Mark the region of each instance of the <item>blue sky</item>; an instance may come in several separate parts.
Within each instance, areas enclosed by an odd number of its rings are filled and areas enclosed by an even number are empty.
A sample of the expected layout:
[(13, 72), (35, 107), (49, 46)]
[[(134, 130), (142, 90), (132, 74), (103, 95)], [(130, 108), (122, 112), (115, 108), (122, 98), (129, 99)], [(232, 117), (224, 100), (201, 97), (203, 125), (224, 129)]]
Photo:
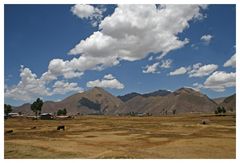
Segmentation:
[(104, 88), (115, 95), (121, 95), (132, 92), (144, 93), (161, 89), (175, 90), (181, 87), (192, 87), (202, 92), (212, 98), (226, 96), (235, 93), (235, 79), (236, 9), (235, 5), (181, 6), (133, 6), (99, 5), (5, 5), (5, 21), (4, 25), (5, 33), (4, 75), (5, 79), (5, 102), (14, 105), (18, 105), (35, 100), (36, 97), (41, 97), (45, 100), (59, 100), (74, 93), (83, 91), (97, 85)]

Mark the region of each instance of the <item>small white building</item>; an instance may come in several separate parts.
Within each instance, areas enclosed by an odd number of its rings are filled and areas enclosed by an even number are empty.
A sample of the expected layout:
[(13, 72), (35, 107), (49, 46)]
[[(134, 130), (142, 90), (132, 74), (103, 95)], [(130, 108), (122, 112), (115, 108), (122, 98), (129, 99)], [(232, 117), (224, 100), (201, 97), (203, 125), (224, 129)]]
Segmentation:
[(40, 115), (40, 119), (47, 120), (55, 119), (54, 118), (52, 113), (43, 113)]
[(19, 113), (9, 113), (8, 116), (11, 117), (19, 117), (20, 116)]

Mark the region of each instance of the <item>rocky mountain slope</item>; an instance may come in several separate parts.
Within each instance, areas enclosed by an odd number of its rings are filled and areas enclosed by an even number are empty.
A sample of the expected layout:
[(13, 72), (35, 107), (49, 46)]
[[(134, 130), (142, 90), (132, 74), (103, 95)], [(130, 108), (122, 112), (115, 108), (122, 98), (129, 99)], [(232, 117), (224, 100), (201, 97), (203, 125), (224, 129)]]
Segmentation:
[(236, 112), (236, 94), (234, 94), (224, 99), (223, 102), (222, 102), (218, 105), (223, 106), (224, 106), (226, 110), (232, 112)]
[[(50, 101), (44, 102), (42, 109), (42, 113), (48, 112), (55, 113), (59, 110), (57, 109), (62, 109), (66, 107), (68, 115), (72, 115), (80, 113), (81, 114), (114, 114), (114, 112), (125, 105), (120, 99), (112, 95), (101, 88), (97, 87), (94, 88), (90, 90), (89, 90), (82, 93), (78, 93), (68, 97), (67, 98), (63, 100), (58, 102), (54, 102)], [(30, 104), (25, 104), (17, 108), (13, 109), (18, 112), (21, 112), (28, 115), (33, 115), (33, 113), (30, 108)]]
[(123, 108), (122, 112), (137, 112), (146, 113), (146, 112), (158, 115), (165, 114), (173, 114), (198, 112), (213, 113), (217, 106), (217, 104), (212, 100), (205, 95), (201, 93), (190, 88), (182, 88), (165, 96), (157, 96), (147, 97), (137, 96), (126, 102), (125, 108)]
[(226, 97), (218, 97), (220, 98), (216, 98), (212, 99), (218, 104), (221, 104), (224, 100)]

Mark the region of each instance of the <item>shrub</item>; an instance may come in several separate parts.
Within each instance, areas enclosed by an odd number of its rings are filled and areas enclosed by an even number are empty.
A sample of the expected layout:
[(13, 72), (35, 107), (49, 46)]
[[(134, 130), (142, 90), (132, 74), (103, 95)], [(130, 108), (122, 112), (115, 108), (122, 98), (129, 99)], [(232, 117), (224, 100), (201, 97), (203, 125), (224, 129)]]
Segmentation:
[(66, 115), (67, 113), (67, 111), (65, 107), (64, 109), (60, 109), (57, 111), (57, 115)]
[(225, 114), (226, 113), (226, 109), (222, 106), (218, 106), (216, 110), (215, 109), (215, 114)]
[(176, 113), (176, 109), (172, 110), (173, 115), (177, 114)]
[(12, 112), (12, 108), (11, 105), (4, 104), (4, 113), (7, 115)]

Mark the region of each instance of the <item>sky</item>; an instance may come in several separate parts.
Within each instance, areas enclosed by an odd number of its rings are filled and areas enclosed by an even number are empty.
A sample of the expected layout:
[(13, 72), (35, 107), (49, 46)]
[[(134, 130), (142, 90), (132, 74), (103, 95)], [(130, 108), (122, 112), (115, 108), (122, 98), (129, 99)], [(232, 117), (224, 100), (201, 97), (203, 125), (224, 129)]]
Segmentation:
[(236, 92), (236, 5), (109, 5), (82, 5), (4, 5), (4, 12), (4, 92), (5, 103), (16, 106), (25, 103), (32, 103), (38, 96), (45, 101), (49, 100), (58, 101), (70, 95), (90, 89), (96, 86), (101, 87), (115, 95), (122, 95), (132, 92), (144, 93), (164, 89), (173, 91), (182, 87), (190, 87), (207, 95), (211, 98), (228, 96)]

